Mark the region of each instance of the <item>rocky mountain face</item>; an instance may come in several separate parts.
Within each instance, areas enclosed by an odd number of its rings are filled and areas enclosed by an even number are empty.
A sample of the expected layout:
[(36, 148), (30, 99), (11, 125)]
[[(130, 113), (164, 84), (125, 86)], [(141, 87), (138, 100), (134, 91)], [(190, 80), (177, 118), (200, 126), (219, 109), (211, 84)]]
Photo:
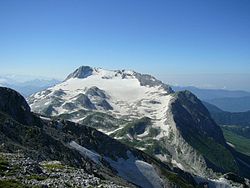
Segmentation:
[[(8, 97), (9, 102), (0, 101), (7, 104), (0, 109), (0, 139), (2, 156), (1, 167), (1, 174), (0, 183), (9, 183), (15, 181), (19, 181), (18, 177), (23, 177), (21, 183), (33, 184), (37, 179), (47, 185), (56, 185), (58, 182), (81, 186), (85, 183), (100, 185), (101, 183), (108, 186), (107, 182), (111, 182), (109, 187), (120, 187), (117, 185), (128, 187), (193, 187), (197, 185), (196, 181), (189, 173), (185, 172), (178, 168), (174, 168), (171, 164), (164, 163), (145, 153), (122, 143), (88, 126), (79, 124), (58, 118), (53, 119), (34, 114), (30, 112), (27, 104), (23, 97), (11, 89), (1, 87), (0, 98)], [(20, 169), (13, 168), (18, 161), (23, 162), (21, 168), (26, 168), (25, 173)], [(19, 121), (19, 118), (26, 118), (26, 116), (31, 117), (33, 121), (29, 122)], [(50, 161), (60, 161), (52, 164), (52, 172), (48, 171)], [(58, 178), (62, 178), (57, 181), (51, 180), (51, 173)], [(81, 175), (82, 181), (76, 178), (81, 170)], [(13, 160), (8, 160), (8, 155), (13, 157)], [(40, 170), (33, 171), (33, 166)], [(15, 170), (9, 174), (11, 169)], [(20, 158), (20, 152), (23, 158)], [(8, 110), (12, 107), (12, 111)], [(25, 174), (27, 170), (28, 174)], [(14, 159), (19, 158), (19, 160)]]
[(0, 94), (1, 92), (0, 99), (0, 111), (2, 111), (12, 116), (17, 121), (25, 124), (29, 124), (32, 122), (32, 118), (29, 105), (28, 105), (23, 96), (11, 89), (3, 87), (0, 87)]
[(213, 169), (214, 171), (227, 172), (227, 171), (238, 172), (237, 164), (235, 162), (233, 156), (227, 148), (227, 145), (223, 136), (223, 134), (220, 128), (213, 120), (210, 116), (207, 109), (203, 105), (201, 101), (194, 95), (188, 91), (178, 92), (174, 94), (174, 99), (171, 101), (169, 111), (169, 123), (176, 125), (172, 127), (172, 131), (174, 136), (173, 140), (175, 148), (176, 154), (180, 161), (185, 161), (189, 166), (194, 168), (205, 175), (209, 172), (207, 168)]
[[(214, 179), (219, 177), (218, 173), (232, 172), (243, 176), (248, 177), (250, 173), (248, 158), (244, 156), (239, 160), (235, 160), (240, 157), (226, 143), (220, 128), (213, 120), (208, 112), (199, 99), (189, 92), (185, 91), (175, 93), (169, 86), (149, 75), (140, 74), (133, 71), (121, 70), (113, 71), (82, 66), (78, 69), (68, 76), (64, 82), (28, 97), (28, 101), (33, 111), (46, 116), (58, 117), (87, 125), (96, 129), (120, 141), (143, 151), (157, 158), (167, 164), (171, 164), (185, 171), (204, 178)], [(244, 172), (241, 170), (243, 162), (247, 164), (244, 168)]]

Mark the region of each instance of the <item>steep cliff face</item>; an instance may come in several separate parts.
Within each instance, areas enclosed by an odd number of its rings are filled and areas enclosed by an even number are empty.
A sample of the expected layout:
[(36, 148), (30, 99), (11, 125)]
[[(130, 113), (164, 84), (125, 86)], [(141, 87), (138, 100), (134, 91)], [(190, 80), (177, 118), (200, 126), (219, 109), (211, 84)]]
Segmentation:
[(209, 113), (198, 98), (188, 91), (184, 91), (175, 93), (173, 98), (170, 102), (168, 113), (168, 120), (171, 127), (170, 141), (170, 145), (174, 146), (174, 158), (177, 158), (178, 161), (182, 161), (188, 165), (190, 169), (202, 174), (206, 176), (208, 175), (212, 175), (210, 170), (208, 168), (212, 169), (215, 171), (225, 172), (230, 171), (238, 173), (238, 168), (233, 155), (227, 147), (226, 143), (221, 130), (219, 126), (214, 122)]
[(29, 105), (27, 103), (23, 96), (11, 89), (3, 87), (0, 87), (0, 111), (2, 111), (12, 116), (17, 121), (25, 124), (29, 124), (32, 122), (32, 118)]
[(188, 91), (182, 91), (174, 94), (174, 98), (171, 102), (170, 106), (171, 106), (170, 110), (171, 110), (174, 116), (174, 119), (176, 123), (178, 128), (182, 131), (182, 135), (186, 138), (187, 137), (192, 133), (197, 131), (198, 133), (212, 138), (217, 142), (221, 144), (225, 144), (225, 140), (223, 136), (223, 134), (219, 126), (214, 122), (205, 106), (203, 104), (195, 95)]

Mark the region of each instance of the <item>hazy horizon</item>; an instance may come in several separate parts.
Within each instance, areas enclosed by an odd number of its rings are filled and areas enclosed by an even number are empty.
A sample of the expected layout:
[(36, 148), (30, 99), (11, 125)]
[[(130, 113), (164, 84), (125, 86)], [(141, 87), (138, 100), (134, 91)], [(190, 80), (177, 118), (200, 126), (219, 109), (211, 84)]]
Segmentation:
[[(137, 71), (138, 72), (146, 74), (150, 74), (167, 84), (174, 86), (187, 87), (192, 86), (190, 87), (195, 87), (203, 89), (214, 89), (235, 90), (241, 90), (250, 92), (250, 85), (246, 84), (245, 83), (249, 80), (250, 76), (250, 74), (158, 74)], [(25, 75), (21, 74), (17, 75), (13, 74), (0, 74), (0, 85), (2, 81), (3, 82), (4, 82), (3, 78), (8, 78), (14, 82), (21, 82), (19, 83), (31, 81), (38, 79), (43, 80), (52, 80), (54, 79), (59, 81), (63, 81), (69, 74), (75, 70), (76, 69), (74, 69), (69, 72), (63, 76), (59, 77), (52, 77), (40, 75)], [(115, 69), (108, 69), (111, 70), (117, 70)], [(230, 79), (233, 78), (235, 79)]]

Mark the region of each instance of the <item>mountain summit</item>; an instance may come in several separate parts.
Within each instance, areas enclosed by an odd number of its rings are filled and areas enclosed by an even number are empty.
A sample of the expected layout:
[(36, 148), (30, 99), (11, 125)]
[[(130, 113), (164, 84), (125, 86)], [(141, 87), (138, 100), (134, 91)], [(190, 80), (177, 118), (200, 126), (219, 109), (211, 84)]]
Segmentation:
[(85, 78), (91, 75), (92, 75), (93, 71), (94, 71), (91, 67), (87, 66), (82, 66), (80, 67), (74, 71), (74, 72), (69, 75), (68, 76), (66, 79), (67, 80), (71, 78)]
[[(86, 66), (82, 66), (69, 75), (65, 81), (55, 86), (35, 94), (29, 97), (28, 101), (33, 111), (48, 116), (56, 116), (93, 127), (118, 140), (136, 148), (146, 152), (164, 162), (171, 163), (175, 166), (183, 170), (203, 177), (212, 178), (216, 178), (216, 172), (233, 172), (245, 176), (249, 176), (250, 170), (245, 164), (250, 164), (248, 156), (241, 158), (225, 141), (220, 127), (214, 122), (209, 113), (200, 100), (190, 92), (186, 91), (174, 92), (171, 87), (150, 75), (138, 73), (134, 71), (122, 70), (107, 70), (99, 68), (93, 68)], [(240, 169), (244, 166), (244, 170)]]
[(90, 76), (98, 76), (102, 78), (103, 79), (137, 79), (140, 83), (140, 85), (145, 86), (153, 86), (160, 85), (170, 92), (172, 92), (172, 91), (171, 87), (163, 83), (152, 76), (150, 75), (137, 73), (137, 72), (129, 70), (107, 70), (100, 68), (93, 68), (89, 66), (81, 66), (72, 73), (67, 76), (66, 81), (72, 78), (77, 78), (82, 79), (86, 78)]

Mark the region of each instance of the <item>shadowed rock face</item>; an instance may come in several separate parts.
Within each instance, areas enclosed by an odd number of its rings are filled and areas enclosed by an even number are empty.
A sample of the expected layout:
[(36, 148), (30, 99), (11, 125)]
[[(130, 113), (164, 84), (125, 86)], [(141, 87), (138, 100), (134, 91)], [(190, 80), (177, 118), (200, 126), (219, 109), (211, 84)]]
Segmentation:
[(30, 124), (32, 120), (30, 109), (29, 105), (28, 105), (23, 96), (18, 93), (10, 88), (0, 87), (0, 111), (2, 111), (8, 114), (13, 117), (16, 121), (26, 124)]
[(84, 108), (91, 109), (96, 109), (95, 105), (91, 102), (89, 98), (84, 94), (79, 94), (75, 100), (77, 104), (78, 104), (84, 107)]
[(107, 98), (107, 97), (103, 90), (102, 90), (95, 86), (94, 86), (90, 88), (86, 91), (85, 95), (86, 94), (87, 96), (100, 97), (104, 99), (105, 98)]
[(142, 74), (134, 72), (135, 76), (139, 81), (141, 86), (147, 86), (151, 87), (158, 86), (162, 86), (168, 93), (172, 93), (174, 92), (170, 86), (166, 84), (165, 84), (159, 80), (158, 80), (152, 76), (147, 74)]
[[(171, 102), (169, 111), (171, 112), (174, 123), (178, 131), (185, 141), (187, 143), (193, 148), (201, 154), (205, 161), (207, 166), (215, 171), (224, 172), (232, 172), (239, 173), (241, 169), (239, 167), (235, 159), (238, 158), (234, 154), (228, 147), (225, 141), (222, 131), (218, 125), (214, 121), (211, 117), (208, 111), (199, 99), (189, 91), (176, 92), (178, 93), (173, 94), (174, 97)], [(193, 157), (190, 155), (191, 159)], [(197, 165), (199, 162), (197, 160)]]
[(96, 105), (101, 107), (105, 110), (113, 110), (113, 107), (104, 99), (99, 100), (96, 104)]
[(81, 66), (68, 76), (66, 79), (67, 80), (71, 78), (86, 78), (91, 75), (92, 75), (93, 69), (91, 67), (87, 66)]
[(60, 97), (66, 94), (63, 90), (60, 89), (56, 91), (53, 93), (54, 95)]
[(211, 117), (208, 111), (204, 105), (202, 103), (195, 95), (188, 91), (184, 91), (182, 92), (178, 92), (174, 94), (175, 96), (175, 100), (171, 105), (172, 113), (174, 114), (177, 125), (181, 131), (184, 137), (186, 136), (190, 136), (190, 133), (197, 131), (199, 131), (197, 133), (204, 135), (204, 136), (213, 138), (215, 141), (220, 143), (224, 145), (225, 144), (225, 140), (222, 132), (220, 128)]

